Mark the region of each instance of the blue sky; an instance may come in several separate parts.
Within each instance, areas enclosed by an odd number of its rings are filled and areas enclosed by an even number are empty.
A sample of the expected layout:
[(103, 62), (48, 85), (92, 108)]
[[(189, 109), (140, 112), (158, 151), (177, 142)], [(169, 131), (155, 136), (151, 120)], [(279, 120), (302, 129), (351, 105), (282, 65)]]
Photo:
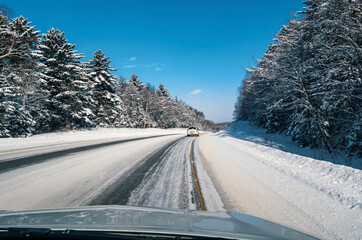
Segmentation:
[(52, 1), (46, 0), (6, 0), (2, 2), (15, 11), (15, 16), (22, 15), (27, 18), (43, 33), (53, 27), (64, 31), (69, 42), (75, 44), (79, 53), (84, 53), (87, 61), (98, 48), (110, 57), (112, 67), (119, 69), (114, 73), (118, 76), (123, 75), (127, 80), (132, 73), (136, 73), (143, 82), (157, 86), (163, 83), (173, 96), (177, 96), (191, 106), (205, 113), (206, 118), (216, 122), (232, 120), (232, 114), (237, 95), (237, 89), (245, 75), (244, 69), (256, 64), (254, 58), (261, 58), (265, 50), (281, 27), (291, 18), (290, 13), (302, 10), (303, 6), (302, 0), (165, 0), (130, 0), (126, 1), (106, 0), (89, 1), (73, 0)]

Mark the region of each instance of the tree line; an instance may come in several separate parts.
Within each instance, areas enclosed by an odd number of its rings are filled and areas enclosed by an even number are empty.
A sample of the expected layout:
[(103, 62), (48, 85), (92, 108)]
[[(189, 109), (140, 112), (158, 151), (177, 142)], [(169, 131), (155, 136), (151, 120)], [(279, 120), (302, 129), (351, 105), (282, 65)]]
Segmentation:
[(332, 152), (339, 150), (345, 151), (350, 155), (362, 156), (361, 126), (362, 113), (361, 109), (362, 97), (362, 71), (361, 67), (362, 57), (362, 3), (358, 0), (306, 0), (304, 9), (283, 27), (269, 46), (262, 59), (258, 61), (257, 66), (248, 71), (247, 77), (243, 81), (235, 107), (234, 116), (235, 120), (247, 120), (274, 133), (285, 133), (301, 146), (315, 148), (324, 148)]
[(214, 130), (214, 122), (206, 120), (203, 113), (194, 109), (179, 99), (174, 99), (162, 83), (157, 89), (148, 84), (144, 84), (135, 73), (126, 81), (122, 76), (118, 78), (112, 74), (111, 61), (101, 50), (96, 51), (91, 59), (87, 62), (81, 61), (83, 54), (79, 54), (75, 49), (75, 45), (68, 43), (64, 33), (57, 29), (51, 29), (43, 35), (25, 18), (21, 16), (11, 20), (0, 11), (0, 137), (16, 137), (55, 131), (98, 127), (161, 128), (169, 128), (197, 126), (205, 130)]

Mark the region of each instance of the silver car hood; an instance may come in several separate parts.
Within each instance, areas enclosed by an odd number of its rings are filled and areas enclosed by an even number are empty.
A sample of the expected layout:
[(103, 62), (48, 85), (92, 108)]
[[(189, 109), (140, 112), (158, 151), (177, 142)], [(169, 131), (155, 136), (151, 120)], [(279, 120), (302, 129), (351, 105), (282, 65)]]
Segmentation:
[(183, 210), (122, 206), (99, 206), (45, 210), (14, 212), (0, 212), (0, 228), (16, 227), (37, 228), (65, 229), (82, 230), (107, 230), (121, 232), (129, 232), (173, 234), (213, 237), (235, 238), (242, 239), (316, 239), (316, 238), (269, 221), (258, 218), (248, 215), (232, 212), (206, 212)]

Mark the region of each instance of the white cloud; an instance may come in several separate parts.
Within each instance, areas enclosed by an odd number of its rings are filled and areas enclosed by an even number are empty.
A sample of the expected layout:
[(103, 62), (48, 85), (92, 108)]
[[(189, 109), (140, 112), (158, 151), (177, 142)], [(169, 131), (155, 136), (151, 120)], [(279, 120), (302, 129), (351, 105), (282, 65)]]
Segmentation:
[(126, 69), (130, 68), (134, 68), (138, 66), (136, 65), (126, 65), (122, 68)]
[(159, 65), (155, 63), (150, 63), (152, 64), (132, 64), (134, 65), (128, 64), (123, 66), (124, 69), (137, 68), (151, 68), (156, 67), (154, 68), (156, 71), (162, 71), (162, 68), (158, 67), (155, 66)]
[(188, 94), (190, 95), (195, 95), (199, 94), (203, 92), (201, 89), (197, 89), (193, 90), (193, 91)]
[(141, 64), (142, 67), (147, 67), (148, 68), (156, 66), (156, 63), (152, 63), (150, 64)]
[(128, 60), (130, 61), (134, 61), (138, 58), (135, 57), (132, 57)]

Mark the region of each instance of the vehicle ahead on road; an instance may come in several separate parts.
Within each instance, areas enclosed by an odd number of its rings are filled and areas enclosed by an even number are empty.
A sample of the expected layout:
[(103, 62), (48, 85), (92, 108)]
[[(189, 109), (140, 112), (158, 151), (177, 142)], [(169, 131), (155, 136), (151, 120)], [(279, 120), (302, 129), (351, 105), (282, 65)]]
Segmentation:
[(219, 212), (215, 213), (185, 210), (180, 210), (110, 205), (112, 206), (100, 206), (46, 210), (15, 212), (0, 212), (0, 239), (115, 239), (218, 239), (316, 239), (316, 238), (280, 225), (258, 218), (243, 214), (231, 212)]
[(187, 136), (199, 136), (199, 129), (196, 127), (189, 127), (187, 130)]

